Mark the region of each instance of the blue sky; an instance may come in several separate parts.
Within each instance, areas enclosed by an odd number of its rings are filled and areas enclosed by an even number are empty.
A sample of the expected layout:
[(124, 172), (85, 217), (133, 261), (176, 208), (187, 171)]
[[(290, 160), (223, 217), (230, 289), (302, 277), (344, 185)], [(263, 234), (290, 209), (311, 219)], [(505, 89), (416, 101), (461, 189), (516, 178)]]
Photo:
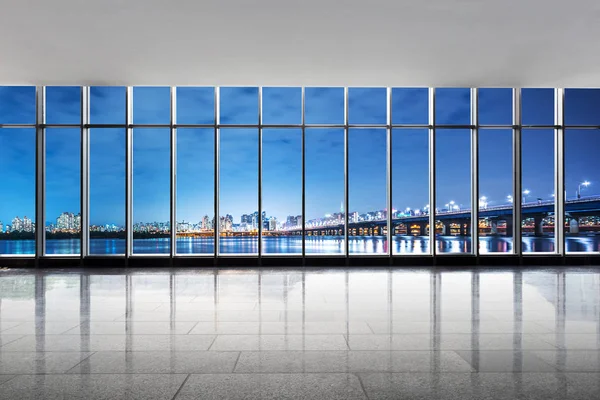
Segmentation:
[[(169, 221), (169, 130), (162, 128), (135, 128), (133, 135), (133, 166), (134, 222)], [(263, 129), (263, 210), (281, 220), (301, 213), (301, 129)], [(96, 128), (90, 131), (90, 204), (92, 224), (124, 224), (125, 150), (125, 130), (121, 128)], [(214, 175), (214, 133), (212, 129), (180, 128), (178, 132), (177, 187), (178, 219), (197, 223), (205, 214), (213, 217)], [(344, 138), (342, 129), (321, 127), (306, 129), (306, 219), (312, 219), (339, 211), (344, 189)], [(257, 211), (258, 131), (254, 128), (221, 129), (220, 144), (220, 214), (232, 214), (236, 223), (242, 214)], [(16, 216), (34, 217), (35, 133), (33, 129), (0, 128), (0, 220), (6, 224)], [(362, 213), (384, 209), (386, 205), (386, 129), (356, 128), (349, 131), (350, 210)], [(392, 134), (393, 164), (393, 207), (401, 210), (422, 208), (428, 201), (428, 130), (413, 128), (395, 128)], [(80, 146), (79, 130), (71, 128), (51, 128), (47, 132), (47, 221), (54, 221), (62, 211), (79, 212)], [(451, 200), (468, 207), (470, 195), (470, 130), (440, 129), (436, 133), (437, 206), (442, 207)], [(481, 129), (479, 133), (480, 195), (487, 197), (490, 205), (503, 204), (512, 189), (512, 133), (510, 129)], [(574, 198), (579, 181), (589, 180), (593, 183), (581, 195), (600, 194), (600, 130), (568, 129), (565, 133), (567, 198)], [(554, 142), (552, 129), (523, 129), (523, 188), (530, 191), (529, 199), (551, 199), (553, 190)], [(297, 124), (301, 122), (301, 88), (263, 88), (263, 124)], [(306, 124), (342, 124), (344, 120), (344, 90), (340, 88), (306, 88)], [(348, 116), (350, 124), (386, 124), (386, 90), (381, 88), (349, 88)], [(222, 88), (220, 96), (221, 122), (227, 124), (256, 124), (258, 120), (258, 88)], [(177, 121), (181, 124), (212, 124), (215, 120), (213, 88), (180, 88), (177, 99)], [(30, 124), (35, 122), (35, 89), (30, 87), (0, 87), (0, 124)], [(137, 124), (169, 124), (169, 88), (134, 88), (133, 120)], [(121, 124), (125, 122), (125, 87), (93, 87), (90, 94), (90, 123)], [(425, 124), (428, 120), (427, 89), (393, 88), (392, 115), (394, 123)], [(81, 119), (79, 87), (49, 87), (47, 91), (47, 122), (53, 124), (77, 124)], [(600, 90), (566, 90), (565, 123), (575, 125), (600, 125)], [(470, 90), (444, 88), (436, 91), (436, 123), (451, 125), (468, 124), (470, 119)], [(479, 96), (480, 124), (511, 124), (511, 89), (481, 89)], [(553, 89), (527, 89), (522, 92), (524, 125), (554, 124)]]

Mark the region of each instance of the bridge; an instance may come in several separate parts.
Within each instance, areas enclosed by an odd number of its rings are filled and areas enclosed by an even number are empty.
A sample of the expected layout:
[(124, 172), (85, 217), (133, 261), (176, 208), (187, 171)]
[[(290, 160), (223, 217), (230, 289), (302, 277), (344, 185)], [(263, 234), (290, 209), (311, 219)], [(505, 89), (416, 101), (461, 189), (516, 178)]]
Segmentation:
[[(442, 235), (453, 234), (470, 236), (471, 212), (470, 208), (450, 211), (445, 210), (436, 212), (436, 231)], [(600, 196), (591, 196), (566, 201), (565, 206), (566, 214), (565, 219), (568, 223), (570, 233), (579, 234), (579, 217), (600, 216)], [(498, 234), (500, 222), (505, 235), (511, 236), (513, 228), (512, 223), (513, 207), (512, 203), (493, 207), (482, 207), (479, 211), (479, 218), (489, 220), (490, 234)], [(533, 223), (533, 227), (524, 227), (525, 230), (530, 229), (534, 235), (539, 236), (543, 235), (543, 219), (554, 216), (554, 201), (537, 201), (522, 203), (521, 212), (523, 219), (530, 219)], [(403, 224), (407, 234), (426, 235), (429, 227), (429, 213), (422, 213), (418, 215), (407, 215), (392, 219), (392, 224), (397, 231)], [(387, 219), (366, 221), (348, 222), (348, 236), (375, 236), (384, 235), (387, 228)], [(344, 235), (344, 223), (306, 228), (307, 235)], [(301, 228), (276, 232), (270, 232), (272, 236), (301, 234)]]

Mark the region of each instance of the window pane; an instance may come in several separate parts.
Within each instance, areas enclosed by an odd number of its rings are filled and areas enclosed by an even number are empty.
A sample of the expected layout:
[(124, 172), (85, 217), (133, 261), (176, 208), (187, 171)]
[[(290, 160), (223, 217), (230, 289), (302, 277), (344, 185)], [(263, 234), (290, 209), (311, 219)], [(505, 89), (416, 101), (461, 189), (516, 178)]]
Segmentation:
[(428, 107), (429, 109), (429, 101), (428, 97), (429, 90), (426, 88), (392, 88), (392, 124), (428, 124), (429, 120)]
[(214, 129), (197, 129), (179, 128), (177, 134), (177, 254), (214, 254), (214, 247), (214, 142), (215, 134)]
[(435, 120), (436, 124), (445, 125), (468, 125), (471, 123), (470, 116), (470, 88), (437, 88), (435, 96)]
[(215, 114), (214, 110), (215, 102), (215, 92), (213, 87), (177, 87), (177, 124), (215, 124)]
[(220, 129), (219, 164), (219, 227), (220, 231), (219, 246), (219, 252), (232, 254), (250, 253), (254, 254), (258, 252), (258, 225), (260, 221), (258, 211), (258, 133), (257, 129), (238, 129)]
[(429, 235), (429, 131), (425, 129), (393, 129), (392, 134), (392, 191), (393, 245), (392, 250), (394, 254), (430, 254)]
[(598, 149), (600, 149), (600, 130), (590, 129), (585, 130), (567, 129), (565, 133), (565, 168), (566, 214), (565, 218), (566, 224), (566, 252), (600, 252), (600, 217), (597, 210), (600, 199), (600, 160), (598, 156)]
[(305, 136), (305, 188), (306, 229), (305, 250), (306, 254), (341, 254), (345, 253), (344, 238), (344, 193), (345, 189), (344, 176), (344, 129), (318, 129), (306, 129)]
[(512, 116), (512, 89), (508, 88), (483, 88), (478, 90), (478, 122), (482, 125), (512, 125), (513, 121)]
[(46, 254), (80, 254), (80, 230), (81, 226), (80, 203), (80, 159), (81, 133), (80, 129), (53, 128), (46, 130), (46, 211)]
[(90, 191), (89, 219), (90, 227), (90, 254), (125, 254), (125, 129), (90, 129), (89, 137), (90, 155), (89, 163), (90, 173), (89, 183)]
[(554, 174), (555, 170), (554, 159), (554, 129), (523, 129), (522, 134), (522, 213), (522, 252), (555, 252), (554, 235)]
[(18, 129), (0, 129), (0, 187), (5, 188), (2, 192), (2, 199), (0, 203), (0, 254), (35, 254), (34, 234), (35, 230), (35, 141), (36, 137), (35, 129)]
[(386, 88), (348, 88), (349, 104), (349, 124), (387, 124), (387, 92)]
[(388, 252), (387, 235), (386, 168), (386, 129), (350, 129), (349, 134), (349, 230), (349, 253), (375, 253), (384, 254)]
[(65, 87), (59, 86), (53, 87), (46, 87), (46, 124), (81, 124), (81, 87)]
[(139, 128), (134, 130), (133, 137), (133, 253), (141, 254), (160, 253), (170, 253), (170, 130), (163, 128)]
[(565, 115), (565, 125), (600, 125), (600, 89), (565, 89)]
[(0, 124), (35, 124), (36, 120), (36, 88), (31, 86), (0, 86)]
[(344, 107), (344, 88), (323, 88), (314, 87), (310, 88), (305, 88), (305, 120), (306, 124), (344, 124), (344, 118), (345, 112)]
[(258, 96), (258, 88), (254, 87), (224, 87), (220, 89), (220, 124), (245, 124), (254, 125), (258, 124), (258, 115), (259, 111)]
[(302, 252), (302, 133), (301, 129), (264, 129), (262, 135), (263, 144), (262, 171), (262, 203), (266, 218), (263, 219), (263, 234), (262, 249), (265, 254), (282, 253), (293, 253), (298, 254)]
[(133, 87), (133, 120), (134, 124), (170, 124), (170, 87)]
[(95, 124), (125, 124), (126, 108), (126, 87), (117, 87), (99, 86), (90, 88), (90, 123)]
[(512, 144), (513, 129), (480, 129), (478, 133), (479, 157), (479, 250), (481, 254), (498, 252), (509, 253), (513, 251), (512, 233), (513, 217), (512, 195), (513, 191)]
[(554, 125), (554, 89), (528, 89), (526, 88), (521, 90), (522, 114), (522, 125)]
[(302, 89), (295, 87), (264, 87), (262, 94), (262, 120), (263, 124), (301, 124), (302, 120)]
[(471, 187), (470, 148), (471, 150), (470, 130), (462, 129), (437, 129), (436, 134), (436, 227), (436, 253), (471, 253), (471, 245), (470, 228), (471, 222), (470, 205)]

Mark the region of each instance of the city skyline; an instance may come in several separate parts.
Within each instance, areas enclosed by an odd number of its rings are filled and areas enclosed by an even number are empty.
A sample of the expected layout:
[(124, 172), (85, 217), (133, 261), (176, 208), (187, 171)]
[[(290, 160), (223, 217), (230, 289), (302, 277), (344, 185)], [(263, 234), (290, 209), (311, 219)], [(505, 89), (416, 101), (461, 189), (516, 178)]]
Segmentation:
[[(90, 131), (90, 225), (124, 225), (125, 130), (121, 128), (95, 128)], [(299, 128), (264, 128), (263, 133), (263, 207), (279, 220), (301, 213), (301, 132)], [(169, 220), (169, 129), (140, 128), (134, 130), (133, 191), (134, 222)], [(210, 128), (180, 128), (178, 132), (178, 220), (199, 221), (214, 210), (214, 131)], [(258, 208), (258, 130), (249, 128), (222, 128), (220, 137), (220, 212), (239, 218), (247, 207)], [(336, 211), (343, 198), (343, 129), (306, 127), (306, 221)], [(17, 215), (35, 217), (35, 130), (31, 128), (0, 128), (0, 166), (3, 197), (0, 207), (0, 219), (5, 224)], [(385, 156), (386, 156), (385, 128), (349, 130), (349, 207), (361, 213), (386, 208)], [(46, 215), (56, 217), (66, 210), (79, 213), (80, 152), (80, 130), (71, 128), (48, 128), (46, 162)], [(392, 132), (393, 206), (399, 208), (419, 208), (428, 204), (427, 159), (427, 129), (394, 128)], [(438, 207), (450, 201), (464, 205), (470, 203), (470, 130), (440, 129), (436, 133), (437, 195)], [(490, 205), (503, 203), (512, 190), (512, 130), (483, 129), (479, 131), (480, 167), (480, 195), (488, 197)], [(592, 182), (583, 189), (584, 195), (595, 194), (600, 185), (598, 153), (600, 137), (595, 130), (567, 129), (565, 133), (565, 178), (567, 197), (573, 198), (581, 182)], [(553, 129), (522, 129), (523, 188), (528, 190), (528, 198), (552, 199), (554, 154)], [(300, 88), (263, 88), (263, 123), (301, 123)], [(343, 123), (343, 88), (306, 88), (306, 123)], [(257, 88), (222, 88), (221, 123), (258, 123)], [(1, 87), (0, 92), (0, 123), (35, 123), (35, 88)], [(349, 88), (349, 123), (386, 123), (384, 89), (363, 89)], [(182, 123), (214, 123), (214, 98), (211, 88), (184, 88), (178, 96), (178, 117)], [(168, 123), (169, 88), (134, 88), (134, 123)], [(427, 89), (393, 89), (392, 123), (427, 123)], [(124, 123), (124, 88), (90, 88), (91, 123)], [(470, 122), (470, 94), (469, 89), (438, 89), (436, 95), (436, 123), (452, 125)], [(79, 87), (69, 88), (47, 88), (47, 123), (80, 123)], [(565, 105), (565, 123), (574, 125), (599, 124), (594, 110), (600, 99), (596, 90), (567, 90)], [(552, 125), (554, 116), (552, 89), (523, 89), (523, 125)], [(481, 90), (479, 96), (480, 124), (511, 124), (511, 90)]]

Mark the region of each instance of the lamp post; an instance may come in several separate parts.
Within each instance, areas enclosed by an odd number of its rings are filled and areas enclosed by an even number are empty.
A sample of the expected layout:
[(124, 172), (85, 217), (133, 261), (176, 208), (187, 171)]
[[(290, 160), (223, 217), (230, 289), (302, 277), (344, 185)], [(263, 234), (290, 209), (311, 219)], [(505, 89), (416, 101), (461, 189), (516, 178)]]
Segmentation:
[(527, 194), (528, 195), (530, 194), (530, 190), (527, 189), (523, 191), (523, 203), (526, 203)]
[(479, 200), (479, 208), (487, 209), (487, 198), (486, 196), (482, 196)]
[(581, 194), (582, 186), (585, 188), (587, 188), (590, 184), (590, 182), (589, 181), (585, 181), (580, 183), (579, 183), (577, 191), (577, 199), (579, 199), (581, 198)]

